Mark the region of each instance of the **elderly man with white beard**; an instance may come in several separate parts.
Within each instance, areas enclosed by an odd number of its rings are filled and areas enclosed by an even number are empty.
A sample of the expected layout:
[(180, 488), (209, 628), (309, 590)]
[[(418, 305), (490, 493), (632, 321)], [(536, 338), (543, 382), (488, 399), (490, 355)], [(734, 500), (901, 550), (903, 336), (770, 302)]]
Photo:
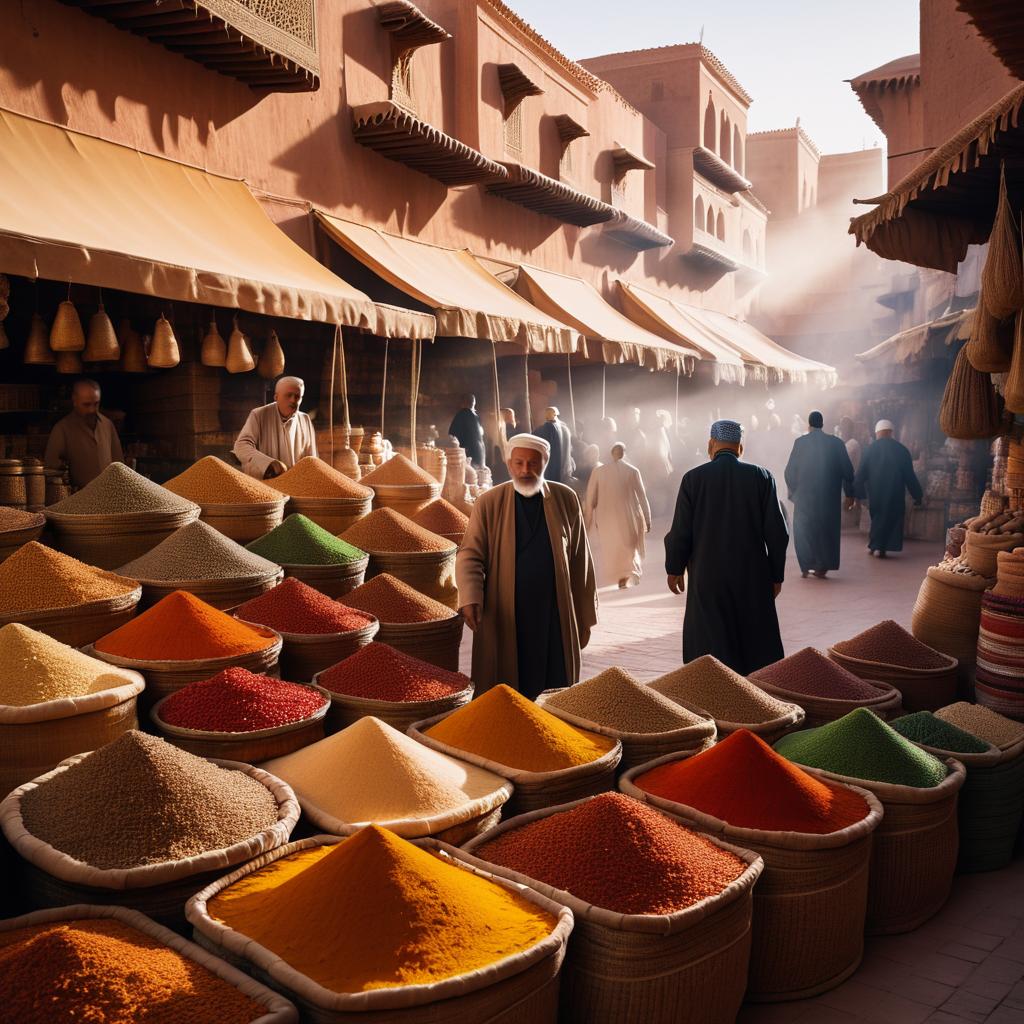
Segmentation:
[(456, 574), (461, 612), (473, 633), (472, 677), (478, 694), (504, 682), (532, 699), (544, 690), (573, 684), (579, 681), (581, 649), (586, 646), (597, 617), (596, 579), (579, 499), (570, 487), (545, 480), (544, 471), (551, 453), (547, 442), (531, 434), (520, 434), (509, 439), (509, 481), (484, 492), (476, 502), (457, 559)]

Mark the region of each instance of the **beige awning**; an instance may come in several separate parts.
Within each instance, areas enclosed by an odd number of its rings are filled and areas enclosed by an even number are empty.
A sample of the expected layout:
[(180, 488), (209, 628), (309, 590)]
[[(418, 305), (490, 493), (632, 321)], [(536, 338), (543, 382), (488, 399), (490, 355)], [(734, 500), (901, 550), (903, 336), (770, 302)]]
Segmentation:
[(2, 109), (0, 113), (0, 272), (108, 287), (167, 299), (246, 310), (254, 313), (347, 325), (385, 336), (432, 337), (432, 316), (374, 304), (369, 297), (331, 272), (277, 228), (242, 181), (227, 178)]
[(431, 308), (437, 320), (437, 335), (516, 343), (528, 351), (540, 353), (572, 353), (579, 349), (581, 342), (578, 332), (565, 324), (546, 315), (485, 270), (470, 253), (405, 238), (337, 218), (317, 211), (317, 218), (330, 237), (349, 253), (377, 275), (407, 295)]
[(607, 302), (593, 286), (580, 278), (544, 270), (522, 263), (515, 287), (532, 303), (550, 315), (572, 325), (590, 341), (601, 341), (603, 360), (608, 363), (630, 362), (658, 369), (669, 367), (690, 369), (701, 354), (691, 346), (666, 340), (641, 327)]
[(884, 362), (894, 364), (908, 363), (918, 359), (932, 340), (940, 339), (947, 347), (959, 340), (967, 340), (974, 317), (974, 309), (952, 313), (932, 321), (917, 325), (897, 333), (870, 349), (855, 356), (862, 363)]

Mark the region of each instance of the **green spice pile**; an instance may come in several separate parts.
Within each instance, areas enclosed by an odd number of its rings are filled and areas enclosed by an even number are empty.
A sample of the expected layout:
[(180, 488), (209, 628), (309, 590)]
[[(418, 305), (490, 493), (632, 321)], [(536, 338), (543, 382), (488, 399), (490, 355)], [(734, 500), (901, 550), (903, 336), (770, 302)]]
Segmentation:
[(305, 516), (297, 513), (287, 516), (281, 524), (262, 537), (247, 545), (248, 550), (280, 565), (343, 565), (365, 558), (365, 552), (330, 533)]
[(903, 716), (891, 722), (891, 727), (901, 735), (914, 742), (930, 747), (955, 753), (985, 753), (989, 748), (988, 744), (969, 733), (937, 717), (927, 710)]
[(775, 744), (775, 751), (796, 763), (859, 779), (922, 788), (932, 788), (943, 782), (947, 775), (946, 766), (936, 758), (916, 746), (867, 709), (858, 708), (834, 722), (816, 728), (789, 734)]
[(116, 515), (126, 513), (148, 512), (168, 514), (198, 511), (197, 505), (142, 476), (122, 463), (114, 462), (109, 465), (95, 478), (76, 493), (48, 507), (48, 511), (69, 515)]
[(1008, 718), (982, 705), (975, 705), (964, 702), (958, 702), (940, 709), (935, 713), (937, 717), (1001, 749), (1009, 747), (1024, 739), (1024, 724)]
[(845, 641), (835, 644), (833, 649), (839, 654), (856, 659), (921, 670), (935, 670), (947, 668), (951, 662), (948, 657), (919, 641), (893, 620), (885, 620)]
[(164, 485), (168, 490), (200, 505), (217, 504), (255, 504), (284, 501), (284, 496), (266, 484), (247, 475), (215, 456), (205, 456), (182, 473), (167, 481)]

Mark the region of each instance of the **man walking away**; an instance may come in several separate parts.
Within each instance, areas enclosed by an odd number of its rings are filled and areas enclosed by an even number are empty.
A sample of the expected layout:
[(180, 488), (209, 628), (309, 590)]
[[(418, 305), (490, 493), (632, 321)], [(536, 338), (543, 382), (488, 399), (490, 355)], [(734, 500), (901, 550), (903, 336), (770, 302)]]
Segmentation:
[(546, 472), (547, 480), (568, 485), (570, 481), (575, 467), (571, 452), (572, 438), (568, 425), (560, 419), (560, 413), (558, 407), (548, 407), (545, 411), (545, 422), (533, 432), (544, 440), (550, 445), (551, 454)]
[(840, 439), (823, 432), (823, 414), (814, 410), (808, 417), (809, 432), (795, 440), (785, 472), (785, 480), (794, 509), (793, 527), (796, 551), (802, 575), (805, 579), (810, 573), (819, 578), (826, 578), (828, 570), (839, 569), (842, 520), (841, 494), (853, 499), (854, 470), (844, 444)]
[(916, 506), (921, 506), (923, 491), (914, 471), (912, 458), (908, 449), (893, 437), (894, 427), (890, 420), (879, 420), (875, 428), (876, 440), (864, 452), (855, 479), (855, 492), (858, 498), (867, 500), (870, 516), (870, 527), (868, 549), (871, 554), (884, 559), (889, 552), (902, 551), (905, 514), (905, 492), (909, 491)]
[(460, 445), (465, 451), (468, 459), (475, 467), (480, 468), (486, 465), (485, 456), (484, 431), (479, 417), (476, 411), (476, 397), (470, 393), (463, 396), (463, 406), (455, 415), (449, 427), (448, 433), (457, 439)]
[(665, 540), (668, 587), (675, 594), (684, 593), (684, 572), (690, 577), (683, 631), (683, 659), (685, 663), (709, 653), (744, 676), (784, 657), (775, 601), (783, 586), (788, 532), (772, 474), (760, 467), (740, 462), (742, 430), (738, 422), (720, 419), (712, 425), (707, 451), (710, 461), (684, 474), (680, 487), (672, 526)]

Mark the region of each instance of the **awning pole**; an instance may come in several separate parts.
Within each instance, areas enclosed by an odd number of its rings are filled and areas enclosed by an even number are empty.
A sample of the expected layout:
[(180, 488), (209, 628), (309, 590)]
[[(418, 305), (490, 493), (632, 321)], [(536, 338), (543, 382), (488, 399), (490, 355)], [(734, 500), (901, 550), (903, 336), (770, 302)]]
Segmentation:
[(524, 353), (524, 375), (525, 415), (528, 431), (532, 432), (532, 416), (530, 398), (528, 352)]
[(418, 340), (412, 340), (412, 370), (411, 391), (410, 424), (411, 435), (410, 442), (411, 458), (414, 464), (418, 464), (416, 445), (416, 433), (417, 411), (420, 382), (422, 354), (422, 342)]
[(383, 369), (382, 386), (380, 417), (380, 428), (382, 440), (385, 435), (385, 410), (389, 349), (389, 339), (385, 339), (384, 365)]
[(606, 419), (606, 372), (607, 364), (602, 362), (602, 377), (601, 400), (601, 413), (602, 419)]
[(571, 353), (566, 353), (567, 365), (568, 388), (570, 405), (570, 414), (572, 422), (572, 429), (573, 433), (577, 433), (577, 427), (574, 402), (574, 398), (571, 367)]
[(337, 363), (337, 354), (338, 336), (341, 330), (340, 323), (338, 323), (335, 330), (332, 348), (330, 380), (329, 413), (328, 411), (330, 440), (331, 462), (332, 467), (334, 466), (335, 454), (334, 430), (333, 423), (334, 419), (333, 415), (335, 390), (335, 371)]
[(500, 402), (499, 381), (496, 354), (496, 343), (492, 341), (492, 371), (494, 406), (494, 423), (495, 435), (504, 460), (505, 454), (505, 446), (503, 442), (504, 434)]

